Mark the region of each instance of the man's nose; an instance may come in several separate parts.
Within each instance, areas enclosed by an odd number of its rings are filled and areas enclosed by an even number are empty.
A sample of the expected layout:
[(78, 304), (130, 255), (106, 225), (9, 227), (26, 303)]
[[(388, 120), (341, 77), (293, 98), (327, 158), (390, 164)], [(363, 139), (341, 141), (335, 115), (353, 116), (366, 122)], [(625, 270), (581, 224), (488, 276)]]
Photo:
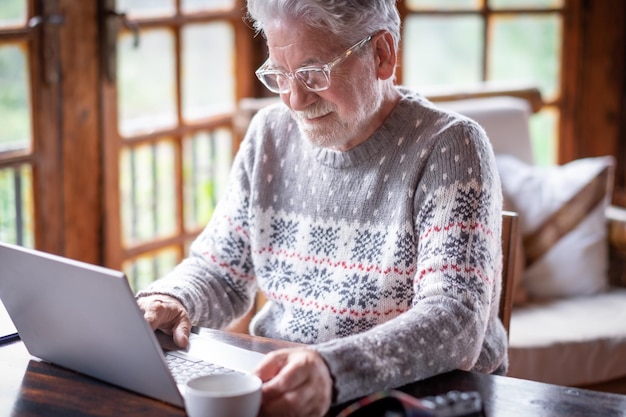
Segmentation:
[(283, 100), (287, 100), (286, 104), (293, 110), (298, 111), (304, 110), (314, 102), (318, 97), (316, 93), (312, 92), (306, 88), (300, 80), (294, 78), (289, 80), (290, 82), (290, 91), (282, 95), (285, 96)]

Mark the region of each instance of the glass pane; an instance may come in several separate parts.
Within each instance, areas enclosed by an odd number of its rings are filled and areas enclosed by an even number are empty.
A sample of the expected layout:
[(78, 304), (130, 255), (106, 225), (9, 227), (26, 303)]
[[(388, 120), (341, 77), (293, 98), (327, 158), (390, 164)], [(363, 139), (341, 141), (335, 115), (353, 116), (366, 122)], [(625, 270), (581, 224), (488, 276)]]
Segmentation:
[(230, 130), (220, 129), (209, 133), (199, 133), (192, 137), (185, 140), (184, 145), (184, 172), (185, 194), (185, 226), (187, 230), (192, 231), (204, 227), (211, 217), (216, 204), (223, 195), (227, 182), (232, 160), (232, 134)]
[(235, 4), (235, 0), (182, 0), (182, 7), (183, 13), (191, 13), (201, 11), (228, 10), (232, 9)]
[(553, 108), (545, 108), (531, 117), (530, 124), (530, 128), (534, 158), (537, 165), (552, 165), (557, 163), (558, 131), (559, 116), (557, 110)]
[(116, 9), (120, 11), (126, 12), (128, 16), (132, 18), (162, 16), (171, 16), (175, 14), (175, 0), (116, 0)]
[(26, 22), (27, 8), (26, 0), (3, 0), (0, 4), (0, 28), (5, 27), (23, 26)]
[(473, 84), (481, 81), (483, 25), (479, 16), (449, 17), (418, 17), (414, 16), (406, 19), (404, 26), (403, 71), (403, 84), (419, 89), (423, 86), (461, 84)]
[(0, 169), (0, 241), (8, 242), (29, 247), (34, 247), (34, 217), (32, 183), (32, 168), (28, 165), (23, 165), (16, 168), (10, 168)]
[(183, 89), (183, 117), (188, 120), (195, 120), (206, 117), (212, 114), (229, 112), (234, 110), (235, 102), (234, 31), (231, 25), (227, 23), (212, 23), (200, 25), (190, 25), (185, 27), (182, 33), (183, 55), (183, 75), (182, 79)]
[(30, 87), (28, 77), (28, 67), (26, 50), (19, 44), (0, 45), (0, 152), (19, 149), (30, 149), (32, 137), (31, 124)]
[(559, 8), (563, 7), (564, 0), (488, 0), (490, 6), (495, 9), (514, 8), (521, 9), (519, 8), (532, 9)]
[(176, 100), (175, 96), (176, 86), (175, 76), (174, 41), (173, 34), (166, 30), (147, 30), (140, 32), (140, 43), (138, 48), (133, 47), (133, 36), (127, 33), (121, 36), (118, 43), (118, 90), (119, 128), (122, 135), (127, 136), (141, 132), (151, 131), (158, 129), (175, 127), (177, 121), (176, 112)]
[(174, 248), (169, 248), (133, 259), (124, 263), (123, 269), (127, 276), (132, 289), (136, 292), (145, 288), (156, 279), (162, 276), (171, 270), (179, 261), (178, 251)]
[(123, 241), (126, 247), (142, 242), (173, 235), (177, 229), (176, 219), (175, 166), (175, 151), (173, 141), (163, 140), (157, 143), (124, 148), (121, 153), (120, 168), (120, 179), (122, 230)]
[(414, 10), (435, 10), (472, 9), (476, 9), (480, 8), (482, 0), (406, 0), (405, 3), (408, 8)]
[(549, 15), (518, 15), (514, 17), (499, 17), (493, 19), (492, 36), (493, 41), (489, 46), (490, 58), (488, 79), (495, 81), (518, 81), (532, 83), (539, 87), (545, 99), (549, 100), (557, 95), (560, 83), (561, 31), (561, 17), (554, 14)]

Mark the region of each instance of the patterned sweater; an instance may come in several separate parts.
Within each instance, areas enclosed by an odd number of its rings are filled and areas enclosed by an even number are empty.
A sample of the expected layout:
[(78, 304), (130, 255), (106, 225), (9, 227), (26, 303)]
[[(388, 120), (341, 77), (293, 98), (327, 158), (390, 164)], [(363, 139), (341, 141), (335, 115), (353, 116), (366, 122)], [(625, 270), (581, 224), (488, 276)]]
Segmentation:
[(381, 389), (393, 387), (455, 369), (502, 373), (507, 368), (506, 333), (497, 316), (501, 284), (501, 192), (492, 149), (483, 130), (469, 119), (438, 109), (420, 95), (398, 86), (402, 98), (384, 123), (367, 141), (346, 152), (316, 147), (302, 137), (286, 106), (279, 104), (263, 109), (255, 117), (235, 159), (228, 190), (202, 234), (192, 244), (189, 256), (169, 274), (138, 295), (165, 293), (181, 299), (195, 325), (221, 328), (247, 311), (259, 289), (269, 300), (251, 323), (251, 334), (311, 344), (325, 359), (334, 380), (335, 404)]

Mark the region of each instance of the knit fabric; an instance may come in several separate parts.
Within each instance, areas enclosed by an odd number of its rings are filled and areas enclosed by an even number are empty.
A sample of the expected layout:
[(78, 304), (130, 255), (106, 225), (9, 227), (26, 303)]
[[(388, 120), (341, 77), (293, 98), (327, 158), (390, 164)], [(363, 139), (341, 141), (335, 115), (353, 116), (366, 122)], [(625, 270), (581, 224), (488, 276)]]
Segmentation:
[(251, 322), (251, 334), (310, 344), (324, 357), (334, 379), (335, 403), (456, 369), (503, 373), (507, 365), (505, 330), (497, 317), (501, 285), (501, 192), (492, 149), (483, 130), (471, 120), (437, 108), (418, 94), (399, 87), (402, 98), (382, 126), (365, 143), (345, 152), (316, 147), (302, 137), (286, 106), (279, 104), (261, 110), (254, 118), (233, 165), (228, 191), (202, 234), (192, 244), (189, 256), (169, 274), (138, 295), (165, 293), (181, 299), (195, 325), (221, 328), (247, 311), (259, 289), (269, 301)]

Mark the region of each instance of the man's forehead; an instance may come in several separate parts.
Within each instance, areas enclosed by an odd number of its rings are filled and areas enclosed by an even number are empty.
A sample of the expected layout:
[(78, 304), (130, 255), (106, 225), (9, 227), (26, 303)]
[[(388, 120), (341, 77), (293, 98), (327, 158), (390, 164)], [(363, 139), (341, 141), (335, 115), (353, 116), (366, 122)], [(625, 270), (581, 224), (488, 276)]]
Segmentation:
[(308, 27), (299, 23), (292, 25), (282, 22), (274, 24), (266, 29), (265, 33), (270, 54), (273, 60), (287, 58), (291, 60), (302, 61), (298, 63), (316, 62), (327, 58), (332, 55), (340, 43), (339, 39), (328, 31), (324, 31), (320, 29)]

